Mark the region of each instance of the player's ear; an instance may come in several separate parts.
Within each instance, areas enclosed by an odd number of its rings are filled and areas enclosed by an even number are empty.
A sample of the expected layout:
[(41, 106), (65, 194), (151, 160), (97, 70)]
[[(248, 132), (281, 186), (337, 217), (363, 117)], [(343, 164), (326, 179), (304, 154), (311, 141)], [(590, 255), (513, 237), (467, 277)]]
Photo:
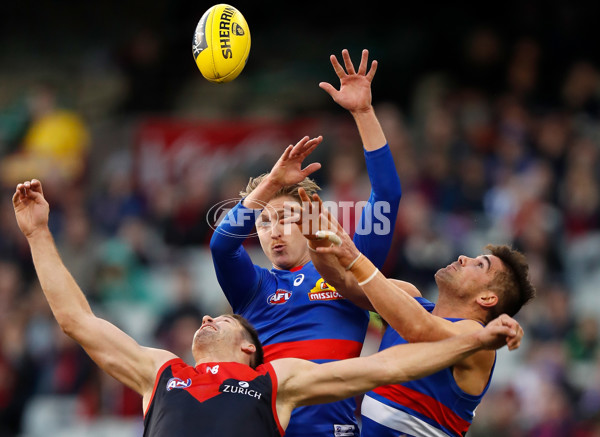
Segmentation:
[(254, 354), (256, 351), (256, 347), (253, 343), (249, 342), (244, 342), (242, 345), (242, 351), (250, 355)]
[(477, 303), (482, 307), (486, 309), (492, 308), (493, 307), (498, 304), (498, 297), (495, 292), (494, 292), (490, 290), (486, 290), (486, 291), (480, 294), (477, 298)]

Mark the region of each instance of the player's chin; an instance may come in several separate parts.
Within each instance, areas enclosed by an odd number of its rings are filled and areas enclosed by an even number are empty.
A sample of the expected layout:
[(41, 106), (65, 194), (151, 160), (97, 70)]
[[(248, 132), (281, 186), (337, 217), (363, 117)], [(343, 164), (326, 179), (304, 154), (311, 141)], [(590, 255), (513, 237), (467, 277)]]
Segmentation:
[(440, 268), (434, 275), (435, 282), (439, 285), (439, 284), (448, 282), (450, 280), (450, 276), (445, 268)]
[(271, 258), (272, 263), (278, 268), (284, 270), (288, 270), (294, 267), (294, 263), (291, 261), (290, 257), (285, 254), (274, 254)]

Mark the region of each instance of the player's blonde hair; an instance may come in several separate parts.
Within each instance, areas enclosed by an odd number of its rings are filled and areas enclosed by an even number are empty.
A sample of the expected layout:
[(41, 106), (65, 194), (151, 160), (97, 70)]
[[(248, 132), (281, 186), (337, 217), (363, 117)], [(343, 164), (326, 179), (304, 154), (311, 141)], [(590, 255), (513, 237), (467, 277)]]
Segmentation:
[[(285, 196), (289, 196), (295, 199), (298, 203), (302, 203), (298, 192), (299, 188), (303, 188), (306, 192), (308, 196), (312, 198), (312, 195), (321, 189), (315, 181), (307, 177), (297, 184), (282, 187), (273, 197), (274, 198)], [(254, 178), (250, 178), (245, 190), (240, 192), (240, 194), (243, 198), (248, 196), (264, 180), (268, 173), (264, 173)]]

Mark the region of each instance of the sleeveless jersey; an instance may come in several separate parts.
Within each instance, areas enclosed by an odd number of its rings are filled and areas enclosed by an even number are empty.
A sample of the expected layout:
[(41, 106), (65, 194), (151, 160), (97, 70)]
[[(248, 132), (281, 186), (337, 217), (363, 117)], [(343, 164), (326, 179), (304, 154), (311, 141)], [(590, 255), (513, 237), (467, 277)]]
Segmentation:
[(175, 436), (179, 437), (206, 436), (233, 437), (243, 436), (254, 437), (280, 437), (284, 435), (284, 431), (279, 424), (275, 408), (277, 385), (276, 376), (271, 364), (264, 364), (255, 370), (244, 364), (233, 362), (204, 363), (194, 367), (188, 365), (180, 359), (176, 358), (168, 361), (161, 367), (157, 375), (152, 396), (144, 418), (144, 437)]
[[(302, 358), (319, 363), (360, 356), (369, 320), (369, 313), (352, 304), (324, 281), (311, 262), (292, 270), (267, 269), (254, 265), (242, 245), (244, 237), (253, 231), (255, 219), (261, 212), (247, 209), (240, 202), (230, 211), (214, 233), (211, 242), (211, 251), (218, 280), (234, 312), (242, 315), (254, 325), (258, 332), (265, 351), (265, 361), (288, 357)], [(368, 226), (359, 229), (380, 229), (389, 223), (391, 232), (354, 233), (354, 240), (360, 251), (381, 268), (389, 250), (400, 198), (400, 184), (391, 153), (388, 146), (372, 152), (364, 152), (372, 187), (371, 195), (362, 212), (360, 227), (368, 221)], [(301, 407), (294, 410), (285, 434), (289, 437), (342, 437), (359, 435), (359, 427), (355, 415), (356, 403), (354, 398), (328, 404)], [(382, 211), (380, 202), (386, 203), (390, 207)]]
[[(464, 436), (472, 422), (476, 409), (489, 386), (494, 367), (492, 367), (488, 383), (482, 393), (476, 396), (463, 392), (454, 379), (451, 366), (427, 377), (405, 383), (378, 387), (364, 396), (361, 407), (362, 427), (362, 437), (396, 437), (400, 435), (410, 437), (457, 437)], [(388, 327), (381, 342), (380, 351), (395, 345), (407, 343), (393, 328)], [(432, 303), (422, 298), (417, 298), (425, 308), (430, 311), (434, 308)], [(453, 322), (463, 320), (447, 318)]]

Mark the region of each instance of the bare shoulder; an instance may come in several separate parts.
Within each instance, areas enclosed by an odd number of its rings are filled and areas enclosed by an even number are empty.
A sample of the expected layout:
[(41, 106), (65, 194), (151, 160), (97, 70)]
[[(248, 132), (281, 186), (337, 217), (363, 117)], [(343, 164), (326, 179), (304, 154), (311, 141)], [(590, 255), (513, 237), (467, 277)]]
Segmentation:
[(149, 359), (147, 367), (147, 374), (149, 379), (153, 382), (156, 377), (158, 372), (163, 365), (169, 361), (180, 357), (171, 352), (167, 350), (148, 347), (143, 347)]

